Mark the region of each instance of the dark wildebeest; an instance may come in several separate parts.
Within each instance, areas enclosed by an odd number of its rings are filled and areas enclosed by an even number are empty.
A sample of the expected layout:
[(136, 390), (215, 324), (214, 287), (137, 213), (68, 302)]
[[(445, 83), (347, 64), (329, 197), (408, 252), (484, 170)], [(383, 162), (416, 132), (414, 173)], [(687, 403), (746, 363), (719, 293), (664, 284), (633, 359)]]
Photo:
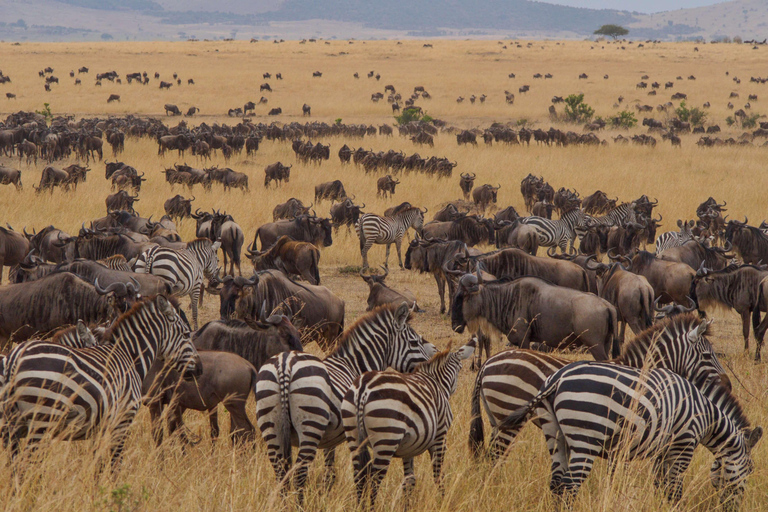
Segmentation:
[[(288, 318), (282, 315), (271, 315), (268, 319), (263, 313), (258, 322), (245, 323), (237, 320), (210, 322), (193, 334), (193, 342), (199, 351), (204, 373), (192, 382), (182, 381), (175, 371), (163, 371), (162, 363), (155, 363), (143, 384), (143, 393), (149, 406), (152, 424), (153, 437), (158, 445), (162, 442), (163, 429), (160, 420), (165, 405), (170, 405), (171, 409), (168, 420), (169, 434), (173, 434), (183, 423), (182, 419), (185, 409), (208, 411), (212, 441), (216, 440), (219, 433), (217, 406), (222, 402), (230, 415), (230, 435), (234, 443), (253, 440), (254, 427), (248, 418), (245, 407), (249, 394), (255, 390), (257, 371), (267, 359), (282, 352), (295, 350), (302, 351), (299, 334)], [(180, 436), (184, 442), (188, 441), (182, 429)]]
[[(759, 298), (762, 288), (761, 282), (768, 276), (768, 272), (765, 268), (748, 265), (739, 266), (731, 265), (722, 270), (716, 271), (708, 270), (703, 264), (696, 272), (691, 290), (691, 296), (696, 302), (700, 310), (711, 310), (716, 308), (733, 309), (741, 316), (745, 350), (749, 349), (750, 316), (759, 318), (761, 305)], [(755, 357), (758, 362), (761, 354), (758, 349)]]
[(469, 246), (477, 245), (482, 243), (495, 244), (495, 232), (492, 220), (472, 215), (461, 216), (451, 221), (439, 222), (433, 221), (423, 226), (423, 238), (430, 239), (459, 240), (465, 243)]
[(520, 249), (533, 256), (536, 256), (539, 246), (539, 237), (538, 230), (533, 226), (520, 223), (516, 221), (498, 221), (494, 229), (497, 229), (496, 238), (496, 244), (497, 248), (511, 247)]
[(276, 186), (281, 184), (284, 179), (285, 183), (289, 182), (291, 165), (287, 166), (278, 161), (278, 162), (268, 165), (265, 169), (265, 180), (264, 185), (267, 189), (272, 181), (276, 181)]
[(63, 169), (58, 169), (51, 166), (46, 166), (42, 172), (40, 182), (38, 187), (33, 186), (38, 194), (49, 189), (52, 195), (55, 186), (62, 186), (66, 192), (72, 187), (74, 190), (80, 181), (85, 181), (86, 174), (90, 169), (73, 164)]
[(293, 219), (301, 215), (308, 215), (312, 205), (305, 207), (300, 199), (291, 198), (284, 203), (278, 204), (273, 210), (273, 222), (282, 219)]
[(554, 205), (545, 200), (535, 203), (531, 211), (531, 215), (549, 219), (551, 219), (554, 207)]
[(195, 195), (190, 199), (184, 199), (181, 195), (177, 195), (164, 201), (164, 209), (169, 218), (181, 220), (192, 216), (191, 211), (191, 204), (195, 199)]
[(322, 200), (339, 201), (346, 199), (347, 195), (342, 182), (338, 180), (322, 183), (315, 186), (315, 202), (321, 202)]
[[(104, 260), (96, 261), (81, 259), (77, 259), (71, 262), (57, 265), (53, 271), (60, 271), (69, 272), (94, 285), (98, 282), (100, 287), (109, 288), (117, 283), (121, 284), (125, 283), (129, 292), (138, 294), (140, 292), (145, 296), (160, 294), (170, 295), (173, 291), (170, 283), (164, 279), (154, 275), (133, 273), (123, 255), (117, 255)], [(35, 280), (37, 276), (29, 275), (27, 281)], [(119, 270), (106, 265), (112, 265), (120, 268)]]
[(322, 350), (326, 351), (334, 347), (337, 337), (343, 332), (345, 310), (343, 301), (337, 297), (326, 287), (293, 282), (282, 272), (275, 270), (266, 270), (258, 273), (250, 280), (239, 277), (232, 278), (228, 277), (221, 281), (218, 289), (209, 288), (209, 292), (219, 294), (221, 303), (220, 313), (223, 319), (235, 314), (238, 318), (247, 319), (257, 318), (262, 307), (266, 307), (267, 311), (280, 311), (291, 316), (294, 324), (302, 333), (304, 342), (316, 341)]
[(509, 344), (528, 349), (532, 340), (553, 348), (562, 348), (573, 345), (586, 347), (595, 360), (602, 361), (618, 354), (619, 347), (615, 339), (617, 332), (617, 311), (611, 304), (595, 295), (557, 286), (537, 277), (525, 277), (493, 281), (485, 284), (479, 274), (465, 274), (459, 281), (452, 307), (452, 326), (455, 332), (462, 333), (466, 325), (472, 330), (491, 326), (508, 339)]
[(194, 106), (190, 106), (192, 107), (189, 107), (187, 113), (184, 115), (187, 117), (191, 117), (195, 115), (195, 114), (199, 112), (199, 108)]
[(266, 82), (260, 85), (260, 92), (264, 91), (265, 90), (272, 92), (271, 86), (267, 83)]
[[(242, 247), (244, 243), (244, 235), (241, 227), (234, 221), (233, 217), (225, 212), (221, 213), (217, 210), (212, 217), (209, 231), (207, 238), (213, 242), (220, 241), (222, 250), (224, 255), (224, 261), (223, 268), (225, 272), (234, 275), (234, 268), (237, 267), (238, 274), (242, 275), (240, 266), (241, 262)], [(227, 272), (227, 261), (230, 267)]]
[(170, 89), (173, 84), (169, 82), (161, 81), (159, 85), (159, 88), (162, 89)]
[(606, 193), (599, 190), (590, 195), (585, 197), (582, 202), (582, 207), (587, 214), (592, 215), (597, 215), (604, 214), (616, 207), (618, 199), (609, 199)]
[(352, 155), (352, 150), (345, 143), (340, 149), (338, 153), (339, 158), (341, 163), (344, 164), (349, 163)]
[[(66, 260), (74, 259), (74, 245), (70, 244), (63, 247), (56, 245), (60, 238), (66, 239), (70, 236), (61, 230), (49, 225), (38, 232), (29, 234), (23, 231), (31, 245), (31, 250), (44, 261), (51, 261), (55, 263), (60, 263)], [(67, 255), (68, 250), (71, 254)]]
[(268, 115), (273, 116), (274, 116), (278, 115), (282, 113), (282, 109), (279, 107), (275, 108), (272, 108), (268, 113)]
[(625, 331), (627, 324), (636, 335), (651, 326), (653, 321), (654, 290), (645, 277), (630, 272), (617, 262), (610, 265), (596, 264), (588, 260), (595, 258), (591, 255), (587, 260), (587, 268), (594, 271), (596, 275), (597, 295), (610, 303), (617, 309), (620, 326), (619, 340), (623, 344), (625, 337)]
[(121, 190), (116, 193), (107, 196), (105, 203), (106, 203), (107, 212), (124, 210), (132, 213), (136, 213), (133, 207), (134, 202), (139, 201), (138, 195), (132, 197), (126, 190)]
[(460, 185), (465, 201), (469, 201), (470, 194), (474, 186), (474, 182), (476, 178), (476, 173), (461, 173)]
[[(23, 234), (18, 233), (8, 226), (8, 229), (0, 227), (0, 285), (2, 281), (3, 266), (12, 267), (21, 263), (30, 251), (31, 247), (30, 241)], [(0, 318), (2, 314), (0, 311)]]
[(179, 108), (175, 105), (171, 104), (165, 104), (164, 107), (166, 115), (179, 116), (183, 115)]
[(497, 204), (497, 193), (501, 186), (495, 187), (489, 184), (486, 184), (473, 190), (472, 194), (474, 202), (483, 213), (490, 203)]
[(386, 273), (382, 274), (376, 274), (364, 275), (361, 269), (359, 274), (369, 287), (369, 292), (366, 311), (370, 311), (377, 307), (390, 304), (396, 305), (406, 302), (409, 308), (417, 312), (423, 312), (419, 306), (413, 293), (406, 289), (402, 292), (398, 292), (385, 284), (385, 280), (388, 275), (388, 268), (382, 267)]
[(400, 181), (395, 180), (391, 175), (387, 175), (382, 177), (377, 180), (377, 196), (382, 195), (386, 198), (388, 193), (391, 198), (394, 194), (396, 185), (400, 184)]
[(34, 282), (7, 285), (0, 290), (0, 340), (6, 343), (10, 340), (23, 341), (41, 333), (47, 333), (66, 325), (73, 325), (82, 319), (86, 324), (107, 322), (117, 313), (125, 312), (132, 304), (136, 297), (135, 289), (123, 283), (115, 283), (105, 289), (98, 288), (68, 272), (59, 272), (50, 274)]
[(659, 298), (661, 303), (675, 302), (679, 304), (686, 304), (693, 284), (696, 271), (684, 263), (666, 261), (656, 258), (654, 254), (646, 251), (638, 251), (635, 255), (628, 259), (624, 257), (618, 257), (609, 252), (608, 255), (613, 259), (624, 259), (633, 273), (644, 276), (653, 288), (655, 297)]
[(297, 241), (309, 242), (320, 248), (324, 247), (328, 247), (332, 245), (332, 227), (329, 219), (319, 218), (302, 215), (292, 220), (281, 220), (263, 225), (257, 229), (251, 249), (251, 251), (256, 251), (256, 239), (260, 240), (262, 251), (274, 245), (281, 236), (286, 235)]
[(222, 184), (225, 191), (227, 191), (232, 188), (236, 188), (241, 189), (244, 193), (249, 191), (248, 176), (244, 173), (235, 171), (229, 168), (219, 168), (216, 166), (206, 170), (209, 174), (211, 180)]
[(680, 246), (672, 247), (665, 250), (658, 257), (663, 260), (681, 262), (689, 265), (692, 269), (697, 270), (703, 265), (708, 269), (713, 270), (722, 270), (728, 265), (728, 261), (735, 256), (727, 253), (730, 249), (730, 245), (728, 242), (726, 248), (714, 247), (708, 247), (696, 240), (690, 240)]
[(320, 285), (319, 265), (320, 253), (319, 248), (308, 242), (298, 242), (285, 235), (279, 238), (269, 249), (261, 252), (247, 250), (247, 257), (252, 261), (255, 271), (271, 269), (279, 270), (290, 276), (300, 276), (313, 285)]
[(332, 205), (330, 209), (331, 222), (336, 233), (341, 226), (346, 225), (349, 230), (357, 223), (362, 212), (361, 210), (365, 208), (365, 204), (359, 205), (355, 205), (351, 198), (346, 198), (345, 200)]
[(107, 103), (110, 103), (115, 101), (120, 102), (120, 95), (115, 94), (111, 94), (107, 100)]
[(24, 189), (23, 188), (21, 177), (21, 171), (16, 169), (9, 168), (0, 164), (0, 184), (3, 185), (13, 184), (18, 192)]
[(726, 241), (730, 242), (735, 250), (745, 263), (754, 264), (758, 265), (762, 262), (768, 262), (768, 236), (763, 233), (759, 228), (747, 225), (748, 220), (746, 217), (743, 223), (736, 220), (729, 221), (726, 226), (725, 237)]
[(303, 115), (310, 116), (311, 114), (311, 108), (308, 104), (304, 103), (302, 107), (302, 111)]

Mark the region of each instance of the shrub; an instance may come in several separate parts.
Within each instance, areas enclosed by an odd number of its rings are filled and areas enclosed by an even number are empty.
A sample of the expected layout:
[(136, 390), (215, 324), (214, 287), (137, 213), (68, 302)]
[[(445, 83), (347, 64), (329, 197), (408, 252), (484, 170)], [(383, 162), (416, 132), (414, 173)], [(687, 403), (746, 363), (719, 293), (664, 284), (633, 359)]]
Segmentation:
[(683, 101), (678, 108), (675, 109), (675, 113), (680, 120), (684, 122), (690, 122), (694, 126), (701, 126), (706, 121), (707, 113), (703, 110), (696, 107), (689, 109), (687, 107), (685, 101)]
[(395, 117), (396, 122), (400, 125), (404, 125), (410, 122), (415, 121), (424, 121), (428, 122), (433, 119), (425, 114), (427, 113), (421, 114), (418, 108), (409, 107), (404, 109), (400, 115)]
[(631, 128), (637, 125), (638, 120), (637, 119), (632, 111), (623, 110), (615, 116), (610, 119), (611, 126), (618, 128)]
[(338, 118), (334, 120), (336, 125), (341, 125), (342, 123), (342, 118)]
[(571, 94), (564, 100), (565, 104), (565, 112), (566, 120), (575, 123), (585, 123), (590, 121), (594, 114), (594, 109), (585, 103), (583, 102), (584, 96), (583, 94)]
[(35, 112), (38, 114), (42, 115), (46, 120), (48, 122), (53, 119), (53, 115), (49, 103), (44, 103), (43, 108), (42, 110), (36, 110)]

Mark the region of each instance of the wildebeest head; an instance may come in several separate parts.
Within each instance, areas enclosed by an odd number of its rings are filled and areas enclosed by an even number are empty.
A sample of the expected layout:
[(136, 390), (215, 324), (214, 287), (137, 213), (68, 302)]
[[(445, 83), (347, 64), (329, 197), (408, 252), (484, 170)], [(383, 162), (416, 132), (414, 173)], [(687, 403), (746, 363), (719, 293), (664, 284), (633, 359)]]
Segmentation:
[(217, 269), (217, 273), (209, 279), (209, 283), (206, 289), (209, 293), (220, 296), (220, 315), (222, 319), (229, 319), (234, 313), (237, 300), (242, 297), (251, 293), (252, 288), (258, 284), (258, 275), (254, 275), (251, 279), (247, 279), (240, 276), (234, 277), (230, 275), (226, 276), (222, 280), (218, 276), (219, 272)]
[(465, 297), (479, 293), (483, 282), (481, 273), (478, 270), (476, 274), (466, 273), (459, 279), (457, 288), (452, 307), (452, 329), (458, 333), (463, 333), (467, 323), (463, 311), (464, 301)]
[(307, 220), (310, 224), (310, 231), (312, 235), (313, 243), (317, 240), (322, 240), (322, 247), (329, 247), (333, 244), (332, 235), (332, 229), (331, 220), (326, 218), (311, 217), (307, 217)]
[(655, 318), (656, 320), (660, 320), (664, 318), (676, 316), (685, 313), (693, 312), (697, 310), (697, 305), (689, 296), (688, 298), (689, 302), (688, 307), (673, 302), (664, 306), (659, 306), (660, 297), (656, 297), (654, 301), (654, 309), (656, 313)]
[(133, 277), (129, 283), (115, 282), (105, 288), (101, 287), (97, 277), (93, 283), (94, 287), (99, 294), (107, 296), (108, 302), (118, 315), (128, 311), (133, 305), (137, 301), (141, 299), (140, 290), (141, 286)]

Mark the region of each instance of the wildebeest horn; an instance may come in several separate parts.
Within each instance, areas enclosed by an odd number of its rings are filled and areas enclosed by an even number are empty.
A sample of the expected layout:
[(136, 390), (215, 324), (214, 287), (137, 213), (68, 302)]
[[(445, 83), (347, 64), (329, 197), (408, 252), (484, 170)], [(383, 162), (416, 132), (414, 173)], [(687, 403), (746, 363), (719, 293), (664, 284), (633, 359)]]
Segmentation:
[(26, 231), (26, 226), (24, 226), (22, 232), (23, 230), (23, 233), (26, 238), (30, 238), (30, 236)]
[(685, 312), (691, 312), (697, 309), (697, 305), (695, 301), (689, 296), (686, 296), (691, 306), (688, 308), (683, 308)]
[(189, 200), (190, 202), (195, 201), (196, 197), (193, 195), (192, 199)]
[(621, 255), (617, 255), (613, 252), (614, 248), (612, 248), (607, 251), (608, 258), (614, 261), (621, 259)]
[(383, 268), (385, 272), (383, 276), (381, 277), (384, 279), (388, 276), (389, 272), (388, 273), (388, 268), (385, 266), (381, 266), (381, 268)]
[(428, 211), (427, 207), (424, 207), (424, 209), (423, 213), (426, 214)]
[[(594, 255), (589, 255), (586, 259), (584, 263), (584, 267), (589, 270), (596, 271), (600, 270), (606, 267), (606, 265), (601, 263), (596, 262), (596, 255), (592, 254)], [(594, 262), (597, 266), (590, 266), (590, 262)]]
[(654, 219), (654, 221), (658, 223), (659, 222), (661, 222), (663, 217), (662, 216), (659, 212), (659, 218), (658, 220)]
[(475, 178), (476, 177), (476, 173), (472, 172), (472, 177)]
[(94, 282), (94, 286), (98, 293), (102, 295), (105, 295), (111, 292), (114, 292), (119, 289), (122, 289), (122, 293), (118, 294), (122, 296), (127, 294), (127, 288), (125, 284), (121, 282), (115, 282), (110, 285), (105, 289), (101, 287), (98, 281), (98, 276)]
[(724, 201), (723, 204), (718, 204), (716, 203), (717, 206), (721, 208), (725, 207), (727, 205), (727, 201)]
[(260, 310), (259, 314), (259, 318), (260, 322), (265, 323), (267, 323), (266, 312), (266, 301), (263, 301)]
[(674, 305), (671, 304), (663, 307), (659, 307), (659, 304), (660, 296), (655, 298), (653, 305), (655, 311), (667, 315), (673, 310), (674, 306)]
[(705, 276), (707, 275), (708, 271), (706, 267), (705, 268), (705, 263), (703, 260), (702, 262), (696, 273), (696, 276), (700, 277)]
[(128, 292), (134, 295), (138, 294), (141, 288), (141, 287), (140, 283), (135, 279), (136, 278), (130, 277), (131, 282), (127, 283), (126, 286)]
[(477, 265), (476, 268), (476, 275), (478, 283), (478, 285), (479, 285), (483, 284), (483, 280), (481, 271), (479, 267), (479, 265)]
[(650, 202), (649, 200), (649, 204), (653, 205), (657, 205), (658, 203), (658, 199), (656, 198), (655, 197), (653, 202)]

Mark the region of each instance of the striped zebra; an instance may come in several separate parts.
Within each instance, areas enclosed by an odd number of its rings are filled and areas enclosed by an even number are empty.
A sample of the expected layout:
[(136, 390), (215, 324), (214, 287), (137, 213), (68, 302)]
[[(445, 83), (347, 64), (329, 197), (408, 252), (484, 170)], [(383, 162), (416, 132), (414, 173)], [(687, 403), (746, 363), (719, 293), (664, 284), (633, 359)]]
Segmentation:
[(110, 327), (109, 336), (111, 343), (83, 349), (71, 348), (55, 343), (38, 342), (18, 345), (7, 357), (6, 367), (7, 384), (0, 393), (0, 408), (4, 422), (1, 429), (4, 440), (11, 442), (13, 456), (18, 455), (20, 438), (26, 437), (30, 443), (37, 443), (49, 432), (69, 440), (82, 440), (104, 432), (108, 437), (113, 468), (119, 462), (129, 428), (141, 403), (142, 382), (156, 358), (163, 357), (168, 364), (190, 379), (203, 373), (198, 354), (191, 342), (189, 326), (177, 312), (172, 302), (161, 295), (137, 303)]
[(691, 229), (695, 226), (695, 221), (686, 221), (678, 220), (677, 225), (680, 230), (666, 232), (659, 235), (655, 242), (655, 254), (660, 255), (667, 249), (684, 245), (687, 242), (694, 239)]
[(208, 239), (202, 237), (187, 243), (186, 249), (179, 250), (158, 246), (152, 247), (140, 255), (135, 264), (135, 272), (152, 274), (163, 278), (171, 283), (173, 296), (181, 296), (190, 295), (194, 329), (198, 329), (198, 302), (200, 301), (204, 283), (204, 277), (210, 277), (216, 274), (218, 266), (218, 259), (217, 252), (221, 244), (219, 240), (213, 243)]
[(545, 411), (545, 434), (556, 440), (550, 451), (552, 466), (550, 489), (570, 503), (590, 473), (596, 458), (609, 458), (614, 465), (617, 459), (654, 458), (655, 485), (665, 491), (668, 499), (676, 503), (682, 498), (683, 474), (687, 469), (697, 446), (701, 444), (716, 456), (709, 476), (727, 510), (737, 509), (743, 495), (747, 477), (753, 470), (751, 451), (764, 433), (761, 427), (751, 428), (738, 402), (728, 389), (715, 382), (709, 386), (709, 397), (691, 382), (668, 369), (644, 370), (605, 363), (582, 361), (564, 367), (548, 378), (541, 390), (532, 400), (505, 419), (500, 426), (518, 429), (531, 411)]
[[(519, 432), (511, 428), (499, 433), (497, 426), (505, 417), (529, 401), (541, 388), (546, 378), (572, 361), (544, 353), (518, 349), (504, 350), (488, 359), (477, 374), (471, 401), (471, 412), (469, 444), (475, 456), (482, 452), (484, 441), (483, 421), (480, 408), (485, 410), (494, 433), (490, 448), (490, 455), (494, 460), (504, 454)], [(701, 383), (718, 377), (728, 386), (727, 377), (706, 335), (710, 323), (701, 319), (696, 313), (686, 313), (661, 320), (624, 345), (621, 357), (612, 361), (618, 364), (639, 368), (646, 366), (667, 368), (694, 382)], [(541, 420), (536, 420), (535, 424), (541, 427)]]
[(630, 203), (623, 203), (610, 210), (606, 215), (597, 217), (590, 217), (589, 224), (590, 227), (594, 227), (603, 226), (608, 227), (617, 226), (621, 226), (627, 223), (637, 223), (638, 221), (636, 211), (636, 202), (634, 201)]
[(395, 211), (391, 217), (375, 215), (371, 213), (363, 214), (355, 226), (356, 232), (360, 240), (360, 248), (363, 261), (363, 271), (369, 267), (367, 254), (373, 244), (386, 244), (385, 268), (388, 267), (388, 262), (391, 246), (394, 242), (397, 251), (399, 266), (403, 268), (401, 253), (401, 245), (402, 239), (408, 229), (413, 227), (418, 233), (422, 233), (424, 218), (427, 209), (422, 210), (417, 207), (406, 207)]
[(569, 249), (572, 253), (577, 230), (585, 229), (590, 218), (581, 208), (575, 208), (565, 213), (560, 219), (552, 220), (537, 216), (519, 217), (519, 223), (533, 226), (537, 230), (539, 245), (545, 247), (559, 247), (562, 252), (566, 252), (566, 248), (569, 244)]
[[(352, 456), (358, 503), (362, 502), (366, 488), (370, 490), (370, 508), (374, 508), (379, 486), (387, 471), (393, 457), (403, 458), (404, 476), (403, 487), (406, 500), (415, 485), (414, 458), (428, 450), (432, 461), (434, 479), (443, 495), (442, 466), (447, 434), (453, 420), (449, 398), (456, 390), (461, 361), (471, 357), (475, 347), (475, 337), (469, 343), (454, 352), (447, 350), (434, 356), (430, 361), (419, 364), (411, 375), (385, 371), (367, 372), (357, 379), (345, 395), (341, 410), (345, 435)], [(369, 444), (373, 453), (372, 461), (368, 448)]]
[(292, 464), (292, 437), (298, 448), (296, 467), (290, 472), (302, 503), (308, 468), (314, 458), (319, 447), (325, 450), (326, 485), (331, 486), (335, 479), (335, 447), (345, 440), (341, 414), (341, 404), (345, 394), (357, 377), (367, 371), (382, 371), (389, 367), (402, 372), (411, 372), (418, 363), (428, 360), (436, 350), (411, 328), (408, 322), (411, 312), (404, 301), (400, 306), (389, 305), (378, 308), (360, 318), (342, 334), (336, 349), (323, 360), (304, 352), (286, 352), (271, 358), (260, 369), (257, 380), (257, 415), (258, 425), (267, 447), (268, 457), (281, 484), (288, 484), (286, 476)]

